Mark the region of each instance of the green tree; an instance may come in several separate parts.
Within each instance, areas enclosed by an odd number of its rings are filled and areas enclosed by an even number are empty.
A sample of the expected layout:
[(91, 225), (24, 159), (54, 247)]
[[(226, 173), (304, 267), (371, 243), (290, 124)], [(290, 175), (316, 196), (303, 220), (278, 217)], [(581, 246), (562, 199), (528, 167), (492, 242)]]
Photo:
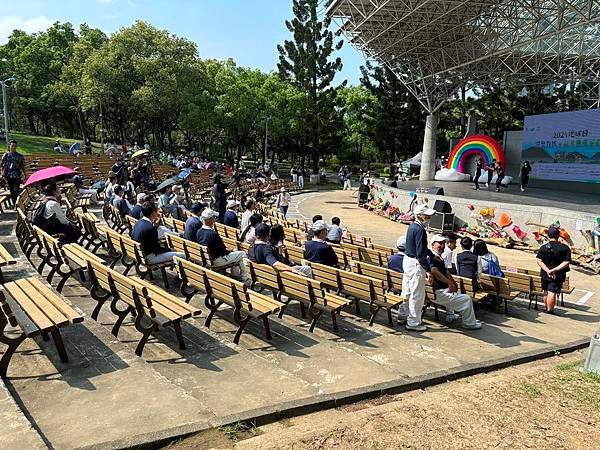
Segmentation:
[[(290, 21), (286, 21), (287, 28), (293, 35), (293, 40), (286, 40), (283, 45), (279, 45), (278, 49), (280, 53), (278, 67), (280, 75), (285, 79), (289, 80), (307, 95), (307, 107), (304, 117), (307, 125), (305, 141), (311, 151), (313, 171), (318, 172), (319, 155), (324, 151), (323, 142), (324, 138), (321, 125), (330, 123), (331, 115), (334, 111), (331, 107), (335, 102), (336, 90), (331, 86), (336, 73), (342, 69), (341, 57), (333, 58), (334, 52), (341, 49), (343, 41), (334, 42), (334, 34), (329, 30), (330, 18), (320, 19), (318, 15), (319, 0), (294, 0), (293, 5), (294, 18)], [(325, 5), (330, 4), (328, 0)]]
[(344, 121), (346, 133), (345, 138), (346, 145), (352, 149), (352, 160), (356, 163), (360, 163), (362, 156), (364, 147), (373, 145), (369, 131), (369, 122), (373, 121), (374, 110), (377, 108), (377, 99), (372, 92), (368, 90), (363, 86), (342, 87), (339, 91), (339, 95), (344, 107)]

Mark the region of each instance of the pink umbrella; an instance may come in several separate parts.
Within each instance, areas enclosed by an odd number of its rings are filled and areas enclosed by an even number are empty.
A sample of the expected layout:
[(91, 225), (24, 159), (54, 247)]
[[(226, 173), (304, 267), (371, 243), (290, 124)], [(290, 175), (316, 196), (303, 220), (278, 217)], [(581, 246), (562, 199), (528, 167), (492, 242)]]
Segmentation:
[(63, 166), (57, 166), (35, 171), (27, 180), (24, 185), (25, 187), (32, 186), (37, 186), (41, 184), (46, 181), (52, 180), (57, 181), (63, 180), (74, 176), (76, 173), (73, 169)]

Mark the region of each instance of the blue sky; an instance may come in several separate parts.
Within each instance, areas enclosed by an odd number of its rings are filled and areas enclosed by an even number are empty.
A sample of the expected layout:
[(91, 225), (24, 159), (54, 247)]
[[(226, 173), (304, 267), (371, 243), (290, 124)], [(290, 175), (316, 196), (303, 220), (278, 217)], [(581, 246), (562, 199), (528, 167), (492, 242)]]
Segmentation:
[[(267, 71), (274, 70), (278, 59), (276, 45), (291, 37), (283, 22), (292, 15), (292, 0), (89, 0), (85, 1), (65, 0), (0, 0), (1, 9), (4, 13), (0, 18), (0, 44), (4, 43), (13, 28), (19, 28), (29, 32), (40, 31), (56, 21), (68, 21), (77, 26), (83, 22), (111, 33), (140, 19), (148, 22), (155, 26), (196, 42), (202, 58), (225, 59), (232, 56), (238, 64)], [(344, 63), (344, 69), (335, 81), (340, 82), (345, 79), (354, 85), (359, 82), (360, 73), (359, 68), (364, 62), (362, 55), (346, 43), (340, 54)]]

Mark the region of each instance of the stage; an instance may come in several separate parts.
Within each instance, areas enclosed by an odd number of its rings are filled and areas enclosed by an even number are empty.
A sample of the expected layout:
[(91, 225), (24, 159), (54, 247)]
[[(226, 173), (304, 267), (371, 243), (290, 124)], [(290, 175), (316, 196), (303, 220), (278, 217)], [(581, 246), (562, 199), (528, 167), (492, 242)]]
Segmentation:
[[(473, 182), (452, 182), (434, 181), (426, 182), (413, 180), (405, 182), (398, 182), (398, 189), (411, 192), (415, 192), (418, 188), (426, 188), (435, 186), (442, 187), (446, 196), (454, 197), (481, 202), (489, 202), (491, 207), (496, 202), (509, 203), (522, 206), (527, 205), (535, 207), (543, 207), (556, 208), (585, 213), (600, 215), (600, 183), (598, 187), (598, 194), (571, 192), (534, 187), (528, 188), (525, 192), (521, 192), (519, 185), (514, 184), (498, 193), (495, 190), (495, 185), (490, 185), (489, 189), (482, 183), (479, 191), (473, 190)], [(425, 197), (428, 194), (420, 194)]]

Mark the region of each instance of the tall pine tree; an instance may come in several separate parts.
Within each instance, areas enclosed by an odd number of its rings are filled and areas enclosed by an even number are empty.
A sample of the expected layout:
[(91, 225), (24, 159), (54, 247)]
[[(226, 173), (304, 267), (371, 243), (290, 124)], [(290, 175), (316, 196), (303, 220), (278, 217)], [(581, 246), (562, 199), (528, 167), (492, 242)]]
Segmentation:
[[(304, 118), (307, 128), (306, 143), (311, 152), (313, 173), (318, 173), (319, 156), (322, 151), (321, 145), (329, 139), (323, 139), (323, 134), (329, 127), (320, 125), (331, 122), (336, 93), (332, 85), (336, 73), (342, 69), (342, 62), (340, 57), (332, 58), (333, 52), (342, 49), (343, 41), (334, 42), (334, 35), (329, 29), (331, 20), (327, 17), (322, 20), (318, 18), (319, 0), (293, 0), (293, 7), (294, 18), (290, 21), (286, 21), (286, 26), (293, 35), (293, 40), (286, 40), (283, 45), (279, 45), (278, 49), (280, 54), (278, 66), (279, 72), (282, 77), (289, 80), (306, 93), (308, 99), (306, 113)], [(323, 7), (328, 7), (332, 0), (328, 0)]]

